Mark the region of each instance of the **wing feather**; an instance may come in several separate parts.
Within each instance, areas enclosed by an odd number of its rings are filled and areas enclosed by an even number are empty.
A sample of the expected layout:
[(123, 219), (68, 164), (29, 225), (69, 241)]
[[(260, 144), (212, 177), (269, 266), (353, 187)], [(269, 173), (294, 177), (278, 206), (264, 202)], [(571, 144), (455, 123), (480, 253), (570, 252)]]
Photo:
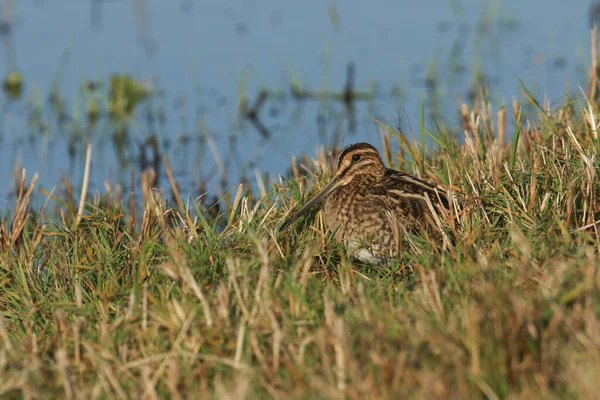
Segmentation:
[(395, 209), (399, 215), (403, 216), (402, 221), (407, 228), (428, 225), (434, 228), (439, 225), (435, 221), (430, 204), (434, 207), (436, 213), (439, 213), (443, 209), (449, 210), (450, 202), (445, 192), (442, 188), (405, 173), (388, 169), (382, 179), (373, 185), (369, 190), (369, 194), (379, 199), (382, 205), (386, 205), (388, 209)]

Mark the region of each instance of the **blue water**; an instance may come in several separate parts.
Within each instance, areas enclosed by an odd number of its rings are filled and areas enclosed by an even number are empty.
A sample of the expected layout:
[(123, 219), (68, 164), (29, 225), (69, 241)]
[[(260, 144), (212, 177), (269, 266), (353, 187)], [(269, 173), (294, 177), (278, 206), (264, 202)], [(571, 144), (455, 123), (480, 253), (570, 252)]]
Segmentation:
[[(456, 109), (466, 98), (475, 70), (483, 70), (491, 88), (493, 106), (510, 105), (513, 97), (522, 100), (517, 75), (540, 100), (559, 101), (569, 81), (572, 91), (585, 84), (589, 57), (589, 1), (538, 0), (472, 1), (463, 0), (406, 2), (394, 0), (364, 1), (357, 0), (284, 2), (275, 0), (209, 1), (176, 0), (50, 1), (13, 1), (14, 13), (11, 35), (3, 37), (0, 65), (2, 78), (15, 67), (23, 73), (25, 84), (24, 99), (16, 103), (0, 95), (0, 200), (9, 197), (16, 163), (27, 169), (29, 176), (38, 171), (41, 185), (50, 190), (59, 181), (61, 172), (77, 183), (83, 173), (83, 157), (70, 161), (67, 152), (68, 129), (59, 128), (46, 106), (43, 116), (49, 127), (42, 140), (29, 140), (28, 107), (36, 102), (44, 104), (55, 80), (73, 119), (82, 112), (80, 83), (87, 80), (107, 81), (111, 73), (130, 73), (165, 94), (153, 104), (166, 110), (166, 123), (156, 133), (173, 144), (167, 151), (184, 192), (196, 196), (200, 178), (210, 178), (208, 189), (218, 196), (219, 175), (214, 171), (215, 157), (205, 140), (213, 141), (226, 168), (227, 187), (233, 187), (243, 176), (254, 182), (257, 171), (273, 177), (286, 173), (292, 154), (314, 154), (318, 146), (366, 140), (379, 145), (379, 129), (373, 118), (418, 130), (420, 101), (431, 111), (425, 80), (427, 68), (435, 64), (442, 118), (457, 128)], [(345, 86), (347, 62), (356, 63), (356, 91), (376, 90), (375, 101), (356, 103), (356, 131), (351, 132), (342, 102), (296, 101), (290, 95), (290, 82), (296, 78), (308, 89), (340, 92)], [(100, 128), (93, 137), (92, 191), (103, 191), (103, 182), (110, 177), (128, 182), (129, 170), (120, 171), (114, 152)], [(259, 116), (272, 134), (266, 141), (253, 126), (237, 118), (238, 99), (244, 92), (252, 104), (262, 87), (278, 92), (262, 108)], [(134, 141), (142, 142), (149, 132), (141, 115), (131, 132)], [(9, 1), (3, 0), (0, 12), (6, 19)], [(9, 41), (14, 49), (14, 60), (10, 53)], [(163, 178), (160, 186), (169, 187)]]

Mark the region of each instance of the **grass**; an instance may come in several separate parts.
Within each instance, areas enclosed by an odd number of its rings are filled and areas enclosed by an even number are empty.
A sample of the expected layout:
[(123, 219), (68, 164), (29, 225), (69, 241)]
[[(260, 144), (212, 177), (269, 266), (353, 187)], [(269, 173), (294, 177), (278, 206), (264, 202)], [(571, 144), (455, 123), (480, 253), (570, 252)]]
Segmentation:
[[(428, 133), (438, 145), (433, 152), (424, 151), (417, 140), (382, 124), (383, 153), (392, 165), (465, 192), (469, 198), (446, 228), (457, 240), (446, 250), (422, 238), (412, 238), (414, 247), (392, 264), (375, 268), (353, 262), (330, 236), (318, 211), (289, 231), (276, 232), (285, 217), (329, 177), (334, 156), (323, 151), (313, 159), (304, 159), (304, 169), (317, 172), (302, 177), (302, 165), (293, 165), (294, 177), (273, 183), (268, 193), (258, 199), (236, 187), (226, 200), (230, 207), (218, 216), (194, 204), (185, 209), (173, 177), (169, 176), (177, 204), (173, 207), (145, 184), (143, 205), (123, 201), (109, 184), (106, 195), (88, 198), (81, 210), (68, 181), (38, 210), (29, 205), (36, 177), (28, 181), (23, 173), (17, 203), (0, 222), (0, 395), (4, 398), (332, 398), (459, 398), (594, 398), (600, 373), (600, 307), (598, 170), (598, 105), (583, 94), (551, 110), (523, 91), (535, 111), (526, 116), (520, 103), (495, 110), (483, 94), (475, 104), (461, 106), (462, 127), (453, 130), (440, 126)], [(514, 124), (515, 143), (505, 142), (509, 125)]]

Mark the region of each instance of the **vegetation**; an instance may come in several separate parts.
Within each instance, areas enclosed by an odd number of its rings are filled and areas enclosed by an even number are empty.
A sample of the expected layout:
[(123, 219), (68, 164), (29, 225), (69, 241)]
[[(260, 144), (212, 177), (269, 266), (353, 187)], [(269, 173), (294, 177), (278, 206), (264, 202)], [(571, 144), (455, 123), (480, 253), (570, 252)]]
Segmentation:
[(515, 143), (504, 143), (505, 109), (493, 114), (489, 103), (480, 100), (471, 111), (463, 106), (464, 144), (458, 146), (451, 133), (441, 130), (432, 134), (442, 150), (429, 157), (415, 141), (400, 140), (400, 148), (391, 148), (391, 138), (405, 136), (389, 127), (382, 127), (383, 146), (390, 164), (457, 188), (469, 195), (471, 205), (458, 211), (448, 228), (457, 239), (447, 250), (434, 251), (439, 245), (414, 237), (414, 248), (395, 263), (377, 268), (355, 264), (325, 230), (320, 212), (293, 232), (278, 233), (276, 229), (291, 209), (309, 195), (308, 181), (320, 187), (330, 170), (330, 159), (324, 151), (312, 162), (318, 175), (273, 183), (269, 194), (255, 201), (239, 187), (226, 213), (212, 218), (198, 207), (188, 210), (168, 208), (158, 192), (147, 191), (141, 217), (135, 217), (136, 204), (125, 207), (112, 188), (79, 208), (69, 185), (38, 211), (28, 206), (36, 177), (27, 184), (24, 175), (16, 205), (0, 223), (0, 393), (7, 398), (161, 397), (298, 398), (593, 398), (600, 369), (600, 346), (598, 233), (595, 222), (599, 217), (596, 152), (599, 146), (596, 104), (581, 97), (553, 110), (545, 108), (525, 117), (516, 101), (513, 105)]
[[(142, 200), (107, 182), (105, 194), (87, 194), (91, 150), (88, 146), (85, 178), (78, 196), (67, 178), (56, 193), (41, 192), (49, 199), (40, 209), (31, 205), (37, 178), (22, 174), (16, 204), (5, 211), (0, 223), (0, 392), (1, 398), (357, 398), (489, 398), (595, 398), (600, 374), (600, 296), (598, 152), (600, 148), (597, 55), (593, 53), (588, 92), (554, 107), (539, 102), (523, 87), (526, 105), (513, 101), (510, 109), (495, 109), (486, 90), (480, 90), (472, 105), (462, 104), (460, 129), (438, 126), (433, 133), (420, 126), (417, 137), (382, 124), (380, 148), (387, 164), (466, 193), (467, 203), (456, 206), (446, 228), (454, 241), (443, 245), (413, 236), (404, 255), (390, 264), (374, 267), (355, 263), (333, 239), (318, 210), (286, 232), (277, 232), (283, 220), (329, 178), (336, 154), (322, 149), (316, 157), (292, 163), (290, 178), (276, 181), (257, 198), (245, 185), (238, 185), (221, 202), (222, 208), (208, 207), (202, 199), (186, 208), (167, 158), (154, 157), (167, 172), (175, 201), (173, 207), (154, 186), (156, 176), (146, 172), (141, 179)], [(122, 75), (111, 80), (111, 113), (125, 124), (137, 103), (149, 95), (144, 88)], [(427, 139), (436, 144), (430, 152), (424, 148)]]

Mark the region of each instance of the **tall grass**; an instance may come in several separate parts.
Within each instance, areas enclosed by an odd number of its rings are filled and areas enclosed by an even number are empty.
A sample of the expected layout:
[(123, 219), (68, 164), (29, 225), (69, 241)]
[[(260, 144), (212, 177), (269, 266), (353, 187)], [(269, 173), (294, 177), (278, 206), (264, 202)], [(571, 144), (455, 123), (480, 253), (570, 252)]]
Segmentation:
[[(419, 139), (382, 125), (382, 152), (389, 164), (467, 193), (467, 205), (458, 208), (449, 229), (457, 240), (444, 251), (432, 251), (439, 245), (414, 237), (413, 249), (391, 264), (375, 268), (353, 262), (328, 231), (319, 211), (293, 230), (281, 233), (276, 230), (285, 216), (330, 177), (334, 155), (323, 151), (292, 166), (292, 179), (275, 181), (259, 199), (241, 188), (232, 190), (229, 209), (215, 216), (196, 204), (169, 204), (144, 181), (143, 214), (136, 217), (137, 206), (107, 182), (105, 195), (88, 197), (81, 210), (68, 180), (39, 210), (28, 204), (37, 179), (22, 175), (16, 205), (0, 222), (0, 395), (6, 398), (388, 398), (596, 398), (600, 363), (600, 281), (598, 251), (598, 107), (595, 100), (597, 73), (590, 74), (590, 90), (551, 109), (524, 92), (528, 104), (538, 109), (525, 116), (524, 106), (515, 100), (509, 110), (493, 107), (482, 94), (474, 104), (461, 106), (462, 126), (454, 130), (441, 126), (430, 133), (438, 147), (424, 152)], [(173, 193), (178, 193), (176, 180), (169, 174)], [(514, 143), (507, 142), (508, 131), (513, 129)]]

